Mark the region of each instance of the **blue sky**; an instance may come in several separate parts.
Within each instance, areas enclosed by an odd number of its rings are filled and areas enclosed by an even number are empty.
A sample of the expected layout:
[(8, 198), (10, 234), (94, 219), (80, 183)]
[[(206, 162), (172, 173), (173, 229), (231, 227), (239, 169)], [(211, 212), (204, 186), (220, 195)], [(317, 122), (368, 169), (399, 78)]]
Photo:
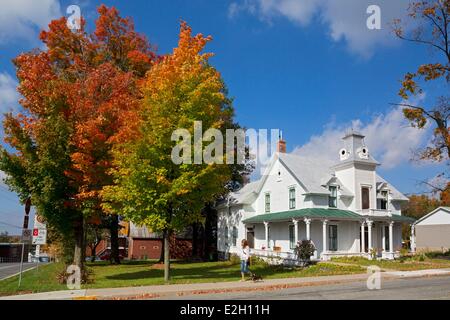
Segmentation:
[[(289, 151), (316, 157), (336, 160), (341, 138), (345, 130), (352, 127), (366, 134), (366, 142), (375, 158), (383, 164), (378, 172), (405, 193), (421, 192), (424, 188), (417, 185), (417, 181), (430, 179), (443, 170), (443, 166), (410, 163), (411, 151), (425, 144), (431, 131), (408, 128), (399, 110), (389, 104), (402, 102), (397, 93), (402, 75), (435, 57), (427, 49), (399, 41), (389, 31), (387, 24), (395, 17), (403, 17), (408, 1), (322, 0), (232, 0), (108, 1), (2, 0), (4, 9), (0, 16), (0, 111), (16, 109), (15, 76), (11, 61), (18, 53), (42, 46), (37, 39), (39, 29), (45, 27), (52, 18), (63, 15), (70, 4), (78, 4), (91, 29), (96, 15), (95, 8), (101, 3), (118, 8), (122, 15), (133, 17), (137, 30), (147, 35), (151, 43), (157, 46), (159, 53), (168, 53), (176, 46), (180, 19), (187, 21), (195, 32), (213, 36), (213, 41), (207, 45), (207, 51), (216, 53), (211, 62), (222, 74), (234, 102), (238, 123), (249, 128), (282, 128)], [(0, 221), (21, 226), (23, 208), (18, 205), (15, 195), (6, 191), (5, 186), (0, 186)], [(377, 4), (381, 9), (382, 30), (369, 30), (366, 26), (368, 4)], [(15, 233), (21, 230), (0, 224), (0, 229)], [(422, 99), (431, 99), (428, 92)]]

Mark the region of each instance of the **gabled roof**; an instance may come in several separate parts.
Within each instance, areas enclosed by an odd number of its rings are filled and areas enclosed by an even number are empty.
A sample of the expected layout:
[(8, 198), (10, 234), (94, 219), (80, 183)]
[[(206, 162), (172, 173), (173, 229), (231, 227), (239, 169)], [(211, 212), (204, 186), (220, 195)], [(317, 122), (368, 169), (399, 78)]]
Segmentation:
[(308, 158), (301, 156), (283, 153), (279, 153), (278, 158), (293, 175), (306, 189), (306, 193), (313, 194), (329, 194), (329, 190), (325, 187), (321, 185), (321, 182), (328, 180), (332, 177), (333, 172), (330, 168), (330, 163), (323, 161), (317, 161), (317, 159)]
[[(276, 153), (270, 163), (261, 179), (246, 185), (241, 189), (230, 194), (229, 198), (230, 204), (251, 204), (261, 190), (268, 175), (276, 161), (279, 160), (305, 190), (305, 194), (329, 195), (329, 191), (327, 185), (333, 178), (340, 187), (339, 191), (341, 196), (346, 197), (350, 197), (354, 196), (342, 183), (334, 174), (332, 167), (333, 162), (308, 158), (294, 154), (280, 153)], [(401, 201), (408, 201), (409, 199), (380, 176), (377, 174), (376, 178), (377, 188), (386, 185), (390, 191), (390, 196), (392, 200)], [(222, 205), (227, 203), (222, 202)]]
[(252, 203), (252, 202), (257, 195), (258, 188), (260, 183), (260, 180), (256, 180), (258, 181), (252, 182), (247, 184), (239, 190), (230, 194), (229, 201), (230, 199), (230, 203), (234, 203), (247, 204)]
[(409, 198), (408, 198), (394, 187), (394, 186), (389, 183), (380, 176), (377, 174), (376, 176), (377, 190), (379, 185), (385, 184), (390, 191), (390, 197), (392, 200), (401, 201), (409, 201)]
[(416, 220), (414, 224), (417, 224), (431, 216), (437, 212), (441, 210), (443, 210), (449, 213), (450, 213), (450, 207), (440, 206), (442, 207), (439, 207), (429, 213), (417, 220)]

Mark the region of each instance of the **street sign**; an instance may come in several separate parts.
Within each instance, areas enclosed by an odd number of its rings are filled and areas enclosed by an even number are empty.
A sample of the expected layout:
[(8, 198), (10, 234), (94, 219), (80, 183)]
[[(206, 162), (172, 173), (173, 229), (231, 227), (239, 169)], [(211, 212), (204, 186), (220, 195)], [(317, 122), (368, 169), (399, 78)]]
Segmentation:
[(39, 229), (35, 228), (34, 230), (33, 228), (33, 233), (32, 244), (38, 245), (42, 245), (46, 244), (47, 232), (47, 230), (45, 229)]
[(29, 229), (23, 229), (22, 232), (22, 242), (27, 243), (31, 242), (32, 240), (32, 231)]
[(33, 234), (32, 244), (38, 245), (42, 245), (46, 244), (47, 232), (45, 221), (41, 215), (36, 214), (34, 223)]

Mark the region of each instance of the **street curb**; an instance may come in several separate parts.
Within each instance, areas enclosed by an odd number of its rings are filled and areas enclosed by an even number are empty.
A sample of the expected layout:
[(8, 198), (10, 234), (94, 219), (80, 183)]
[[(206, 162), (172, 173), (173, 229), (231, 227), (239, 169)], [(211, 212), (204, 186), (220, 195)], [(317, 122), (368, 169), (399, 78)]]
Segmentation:
[[(291, 288), (310, 287), (345, 283), (362, 282), (367, 281), (368, 273), (358, 273), (358, 274), (296, 278), (269, 279), (264, 282), (245, 283), (229, 282), (163, 285), (139, 287), (130, 287), (97, 289), (69, 290), (0, 297), (0, 300), (70, 300), (130, 300), (163, 298), (226, 293), (239, 292), (272, 291)], [(419, 278), (449, 275), (450, 269), (427, 269), (429, 270), (409, 271), (381, 272), (382, 280)], [(203, 284), (207, 288), (200, 288)], [(207, 286), (215, 286), (212, 288)]]

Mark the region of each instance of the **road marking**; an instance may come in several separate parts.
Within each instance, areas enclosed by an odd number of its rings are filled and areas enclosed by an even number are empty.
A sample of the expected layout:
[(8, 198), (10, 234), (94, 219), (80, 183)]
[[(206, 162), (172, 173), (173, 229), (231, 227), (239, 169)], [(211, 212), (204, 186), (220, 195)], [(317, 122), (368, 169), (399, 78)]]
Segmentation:
[[(11, 278), (20, 274), (20, 272), (18, 272), (12, 275), (10, 275), (0, 279), (0, 281), (1, 281)], [(32, 266), (34, 267), (27, 268), (22, 271), (22, 273), (24, 273), (31, 270), (35, 269), (38, 266), (36, 265)]]

